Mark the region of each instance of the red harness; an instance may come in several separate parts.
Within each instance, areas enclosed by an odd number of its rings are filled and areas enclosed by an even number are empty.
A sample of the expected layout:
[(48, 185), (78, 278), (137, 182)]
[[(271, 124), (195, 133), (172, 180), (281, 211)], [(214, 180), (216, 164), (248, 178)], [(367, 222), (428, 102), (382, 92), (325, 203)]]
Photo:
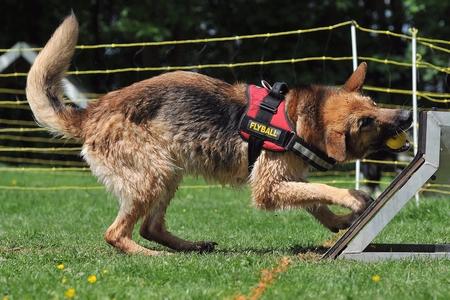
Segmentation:
[(336, 161), (315, 147), (307, 143), (295, 133), (295, 127), (289, 119), (287, 115), (285, 96), (287, 93), (288, 89), (286, 84), (276, 82), (270, 90), (268, 88), (249, 85), (247, 89), (247, 93), (248, 103), (246, 112), (243, 115), (240, 122), (240, 134), (243, 139), (248, 142), (248, 164), (250, 173), (255, 162), (263, 149), (268, 151), (279, 152), (292, 151), (317, 169), (324, 171), (333, 167)]
[(248, 85), (247, 96), (249, 100), (246, 113), (241, 121), (247, 124), (246, 128), (241, 128), (240, 133), (244, 140), (248, 141), (252, 135), (258, 136), (264, 140), (262, 146), (263, 149), (277, 152), (282, 152), (287, 151), (286, 146), (292, 136), (294, 126), (291, 123), (286, 114), (285, 101), (280, 101), (280, 102), (277, 108), (273, 108), (274, 113), (270, 120), (262, 120), (256, 116), (263, 109), (271, 113), (270, 108), (262, 106), (263, 100), (268, 96), (269, 92), (266, 88), (253, 85)]

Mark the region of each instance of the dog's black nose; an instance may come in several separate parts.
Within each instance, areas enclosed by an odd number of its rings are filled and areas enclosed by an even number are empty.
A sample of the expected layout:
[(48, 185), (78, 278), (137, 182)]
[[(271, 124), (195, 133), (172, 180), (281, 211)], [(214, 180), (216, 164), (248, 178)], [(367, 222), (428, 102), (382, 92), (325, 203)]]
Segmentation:
[(411, 110), (401, 110), (397, 117), (399, 127), (406, 129), (411, 126), (413, 119), (413, 115)]

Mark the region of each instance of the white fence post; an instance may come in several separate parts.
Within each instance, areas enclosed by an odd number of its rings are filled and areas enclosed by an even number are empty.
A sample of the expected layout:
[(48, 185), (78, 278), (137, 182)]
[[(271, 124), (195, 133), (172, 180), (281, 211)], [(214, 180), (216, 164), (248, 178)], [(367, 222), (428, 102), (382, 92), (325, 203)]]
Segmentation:
[[(416, 39), (418, 30), (415, 28), (411, 28), (412, 40), (412, 96), (413, 118), (413, 143), (414, 155), (416, 155), (418, 151), (418, 132), (417, 111), (417, 69), (416, 60), (417, 56)], [(419, 205), (419, 195), (417, 192), (415, 195), (416, 205)]]
[[(358, 66), (357, 48), (356, 39), (356, 28), (354, 24), (352, 24), (351, 27), (351, 38), (352, 52), (353, 72)], [(356, 160), (355, 165), (355, 189), (359, 190), (360, 186), (360, 160)]]

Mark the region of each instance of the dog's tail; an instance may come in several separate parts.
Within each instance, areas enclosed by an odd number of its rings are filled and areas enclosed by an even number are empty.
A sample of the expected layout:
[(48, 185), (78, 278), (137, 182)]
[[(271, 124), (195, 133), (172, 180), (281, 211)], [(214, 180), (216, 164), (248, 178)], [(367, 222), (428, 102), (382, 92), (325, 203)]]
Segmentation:
[(81, 127), (84, 111), (75, 107), (67, 106), (62, 102), (63, 96), (62, 81), (68, 68), (75, 49), (78, 37), (78, 23), (74, 14), (70, 14), (57, 29), (37, 57), (29, 72), (27, 80), (26, 95), (35, 118), (39, 125), (45, 127), (54, 134), (70, 138), (81, 138)]

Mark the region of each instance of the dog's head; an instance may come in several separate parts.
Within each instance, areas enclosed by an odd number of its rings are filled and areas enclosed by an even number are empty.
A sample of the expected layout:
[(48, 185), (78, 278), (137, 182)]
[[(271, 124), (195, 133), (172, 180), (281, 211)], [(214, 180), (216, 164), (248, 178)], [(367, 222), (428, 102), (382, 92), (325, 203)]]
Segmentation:
[[(405, 130), (410, 127), (412, 120), (412, 112), (407, 110), (379, 108), (370, 97), (364, 96), (360, 92), (364, 82), (367, 68), (367, 64), (362, 62), (341, 88), (333, 88), (317, 87), (313, 89), (311, 98), (316, 98), (314, 102), (308, 101), (297, 107), (299, 136), (308, 131), (309, 135), (308, 140), (321, 148), (331, 157), (340, 162), (351, 159), (361, 158), (370, 153), (385, 148), (386, 140)], [(310, 110), (306, 105), (315, 106), (313, 116), (316, 120), (312, 129), (308, 130), (300, 124), (311, 117), (304, 112)]]

